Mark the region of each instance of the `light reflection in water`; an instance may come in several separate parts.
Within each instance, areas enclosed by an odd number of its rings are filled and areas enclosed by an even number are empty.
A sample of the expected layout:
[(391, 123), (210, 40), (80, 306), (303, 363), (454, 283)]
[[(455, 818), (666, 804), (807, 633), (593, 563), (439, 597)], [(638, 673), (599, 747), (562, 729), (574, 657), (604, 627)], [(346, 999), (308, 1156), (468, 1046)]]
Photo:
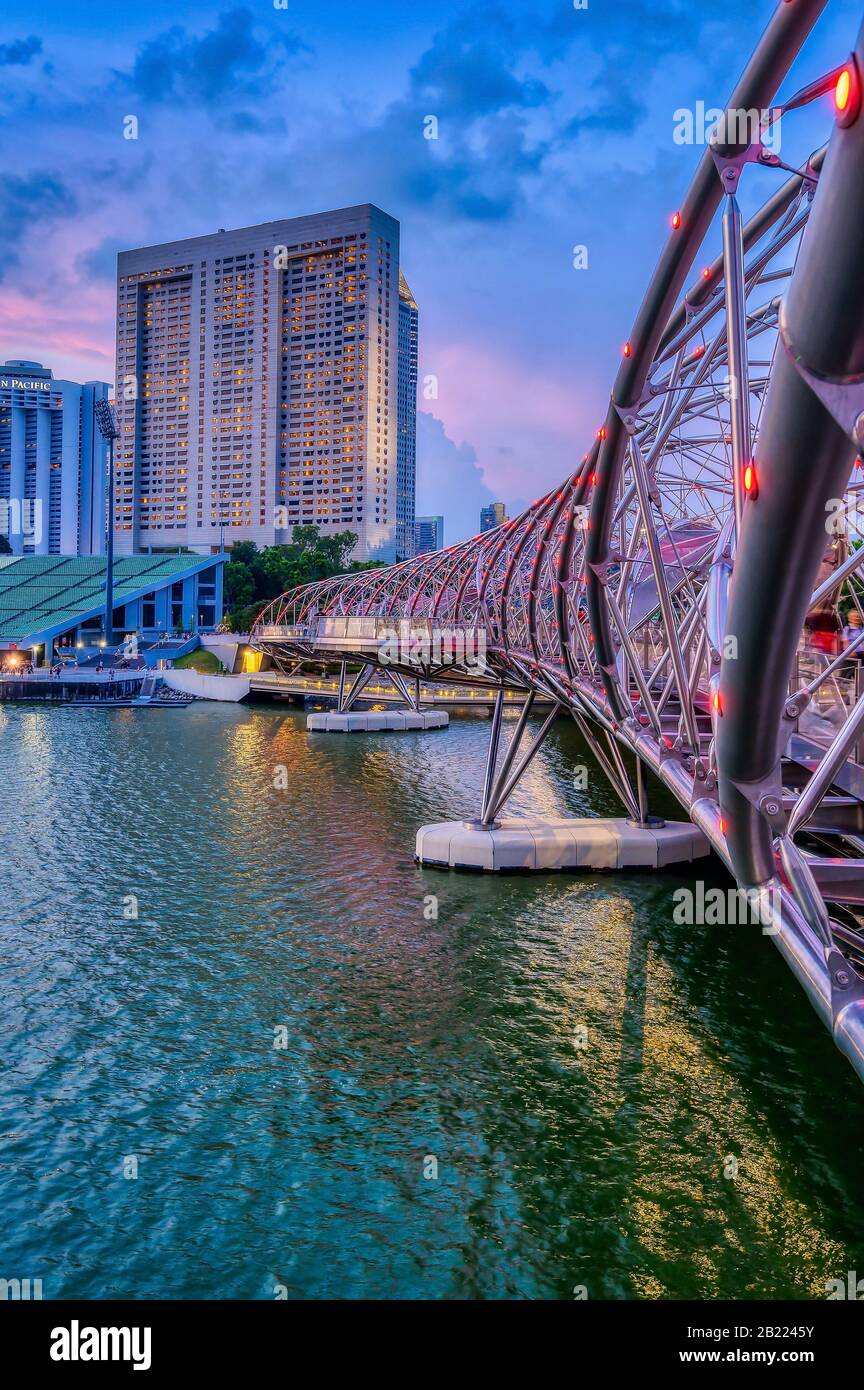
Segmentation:
[[(826, 1280), (862, 1266), (861, 1093), (767, 941), (738, 929), (690, 929), (672, 924), (673, 875), (498, 877), (421, 872), (411, 859), (417, 825), (477, 812), (488, 720), (455, 718), (449, 731), (422, 735), (307, 736), (301, 713), (212, 705), (171, 712), (0, 709), (0, 768), (7, 806), (0, 919), (6, 964), (0, 984), (5, 1066), (0, 1164), (6, 1260), (41, 1273), (47, 1296), (271, 1296), (274, 1281), (300, 1296), (567, 1297), (583, 1282), (591, 1297), (820, 1296)], [(577, 792), (572, 769), (591, 760), (569, 723), (558, 724), (508, 811), (619, 813), (598, 776)], [(137, 1184), (123, 1181), (120, 1165), (129, 1152), (140, 1156)], [(429, 893), (440, 901), (437, 921), (422, 915)], [(438, 1180), (422, 1177), (426, 1155), (438, 1159)], [(738, 1178), (722, 1176), (727, 1155), (738, 1157)], [(277, 765), (288, 768), (288, 790), (273, 785)], [(273, 1048), (275, 1027), (285, 1028), (288, 1047)], [(129, 894), (138, 900), (138, 917), (123, 916)]]

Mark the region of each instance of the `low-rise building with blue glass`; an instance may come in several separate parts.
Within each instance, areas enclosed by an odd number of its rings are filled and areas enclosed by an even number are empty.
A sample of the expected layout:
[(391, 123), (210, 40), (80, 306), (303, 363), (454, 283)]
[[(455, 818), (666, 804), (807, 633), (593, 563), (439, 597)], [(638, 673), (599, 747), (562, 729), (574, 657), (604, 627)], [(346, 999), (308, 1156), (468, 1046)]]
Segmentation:
[[(104, 636), (106, 561), (100, 557), (4, 556), (0, 558), (0, 655), (11, 650), (30, 650), (37, 665), (50, 661), (55, 650), (93, 644)], [(179, 631), (194, 633), (215, 628), (223, 616), (222, 569), (229, 555), (160, 554), (117, 557), (113, 575), (113, 631), (118, 640), (131, 633), (149, 641)]]

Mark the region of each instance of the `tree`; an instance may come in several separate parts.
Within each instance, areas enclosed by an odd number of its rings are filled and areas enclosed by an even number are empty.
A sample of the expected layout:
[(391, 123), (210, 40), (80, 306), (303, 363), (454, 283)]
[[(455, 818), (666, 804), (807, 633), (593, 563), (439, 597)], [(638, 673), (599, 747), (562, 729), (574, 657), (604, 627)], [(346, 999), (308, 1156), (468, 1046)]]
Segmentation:
[(239, 542), (233, 546), (224, 573), (226, 601), (232, 631), (245, 631), (267, 602), (300, 585), (332, 577), (338, 574), (377, 566), (374, 562), (350, 563), (349, 558), (357, 543), (357, 534), (347, 530), (322, 537), (317, 526), (306, 524), (293, 527), (291, 544), (268, 546), (260, 552), (254, 542)]
[(226, 603), (230, 609), (248, 604), (255, 598), (256, 587), (255, 577), (249, 566), (241, 560), (236, 560), (232, 557), (224, 569), (224, 584)]
[(1, 533), (0, 534), (0, 555), (11, 555), (13, 551), (7, 536)]

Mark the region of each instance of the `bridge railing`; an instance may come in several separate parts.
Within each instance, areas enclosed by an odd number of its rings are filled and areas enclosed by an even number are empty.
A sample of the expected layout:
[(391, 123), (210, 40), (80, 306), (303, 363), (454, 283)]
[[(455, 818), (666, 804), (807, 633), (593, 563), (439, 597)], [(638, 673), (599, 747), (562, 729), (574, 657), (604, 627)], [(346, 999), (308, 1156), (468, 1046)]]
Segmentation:
[(310, 629), (306, 626), (272, 623), (258, 625), (255, 636), (266, 640), (283, 641), (307, 641), (310, 637)]

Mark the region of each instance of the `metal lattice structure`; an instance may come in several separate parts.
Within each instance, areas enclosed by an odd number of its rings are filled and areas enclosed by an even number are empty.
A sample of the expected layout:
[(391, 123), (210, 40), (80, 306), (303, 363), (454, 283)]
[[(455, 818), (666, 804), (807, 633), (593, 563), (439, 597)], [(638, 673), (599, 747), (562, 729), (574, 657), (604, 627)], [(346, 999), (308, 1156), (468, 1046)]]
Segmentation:
[[(527, 692), (528, 703), (500, 774), (495, 774), (499, 720), (493, 726), (481, 823), (493, 820), (557, 712), (572, 713), (632, 818), (647, 818), (644, 766), (665, 782), (744, 887), (778, 890), (772, 937), (858, 1074), (864, 1075), (864, 759), (864, 688), (856, 656), (864, 631), (834, 653), (814, 645), (818, 615), (862, 608), (856, 461), (864, 439), (864, 116), (860, 116), (864, 29), (851, 58), (777, 108), (775, 95), (827, 0), (783, 0), (742, 75), (672, 227), (623, 355), (605, 420), (574, 474), (512, 522), (448, 550), (294, 590), (260, 614), (254, 638), (279, 664), (335, 652), (362, 665), (345, 703), (356, 697), (389, 642), (387, 666), (407, 688), (410, 676), (477, 679), (458, 646), (485, 647), (487, 680)], [(740, 112), (768, 112), (768, 122), (830, 92), (836, 97), (830, 142), (795, 169), (767, 149), (766, 126), (745, 139), (736, 125)], [(741, 178), (772, 180), (768, 201), (743, 225), (736, 193)], [(515, 753), (536, 696), (552, 700), (552, 712), (520, 763)]]

